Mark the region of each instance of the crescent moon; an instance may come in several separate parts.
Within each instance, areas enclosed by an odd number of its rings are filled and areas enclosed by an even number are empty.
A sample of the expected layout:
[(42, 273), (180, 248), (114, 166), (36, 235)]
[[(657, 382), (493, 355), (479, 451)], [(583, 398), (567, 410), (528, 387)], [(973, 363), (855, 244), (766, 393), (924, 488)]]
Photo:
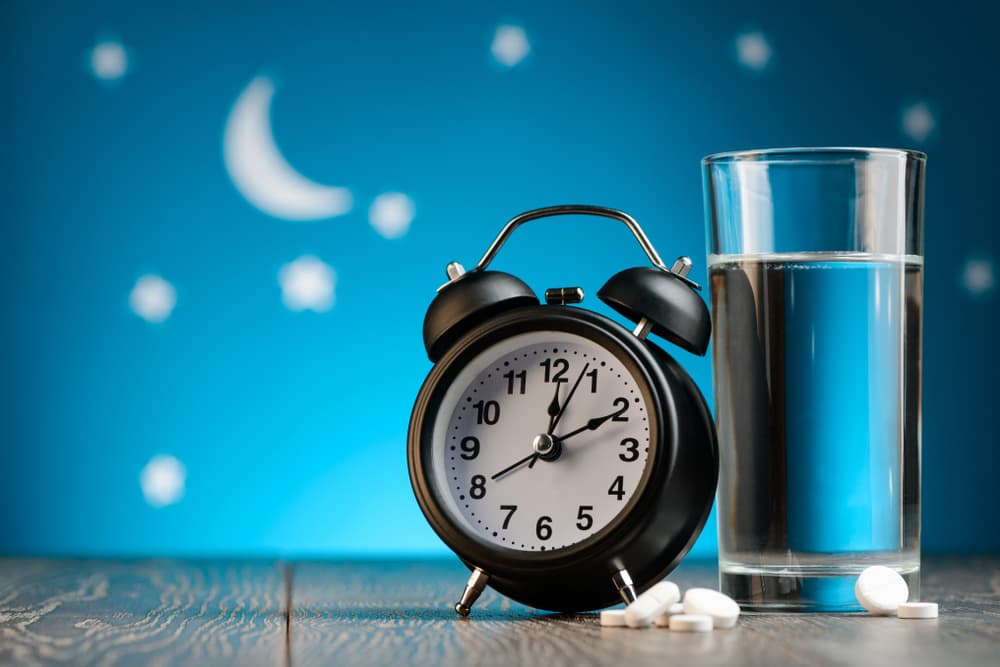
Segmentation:
[(342, 215), (350, 211), (353, 201), (350, 191), (345, 188), (319, 184), (298, 173), (282, 156), (274, 140), (270, 120), (270, 107), (276, 88), (272, 79), (258, 75), (243, 91), (234, 104), (225, 124), (223, 148), (225, 166), (236, 188), (249, 202), (262, 211), (275, 217), (295, 221), (312, 221)]

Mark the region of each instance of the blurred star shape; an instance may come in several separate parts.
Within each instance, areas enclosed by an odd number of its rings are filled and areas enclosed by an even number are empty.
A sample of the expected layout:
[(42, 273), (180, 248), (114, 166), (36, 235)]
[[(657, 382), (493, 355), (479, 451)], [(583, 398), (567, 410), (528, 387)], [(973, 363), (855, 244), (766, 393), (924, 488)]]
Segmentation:
[(389, 239), (399, 238), (406, 234), (415, 215), (415, 205), (411, 198), (400, 192), (388, 192), (379, 195), (374, 200), (369, 210), (369, 220), (374, 229), (383, 237)]
[(513, 67), (519, 64), (531, 51), (531, 47), (524, 29), (515, 25), (499, 25), (496, 30), (491, 47), (491, 53), (497, 62), (507, 67)]
[(903, 132), (916, 142), (924, 142), (935, 130), (937, 122), (932, 111), (926, 102), (921, 101), (904, 107), (901, 113), (901, 124)]
[(757, 72), (763, 72), (768, 66), (773, 56), (773, 52), (769, 42), (765, 35), (758, 31), (740, 33), (735, 40), (736, 57), (739, 64), (748, 69)]
[(140, 482), (143, 494), (147, 503), (154, 507), (162, 507), (179, 502), (185, 493), (186, 470), (183, 464), (173, 456), (167, 455), (156, 455), (143, 468), (140, 474)]
[(120, 42), (113, 40), (104, 40), (97, 43), (92, 49), (90, 55), (90, 66), (94, 76), (100, 80), (109, 82), (119, 80), (128, 72), (128, 54), (125, 48)]
[(289, 309), (295, 311), (312, 310), (316, 312), (325, 312), (331, 309), (335, 300), (336, 275), (331, 267), (313, 255), (304, 255), (282, 266), (279, 272), (278, 278), (282, 291), (283, 302)]
[(982, 297), (992, 292), (995, 286), (994, 262), (986, 258), (975, 258), (967, 260), (961, 273), (961, 283), (970, 295), (974, 297)]
[(158, 275), (148, 274), (139, 278), (130, 293), (129, 304), (134, 313), (149, 322), (156, 323), (162, 322), (169, 318), (176, 304), (176, 292), (173, 286)]

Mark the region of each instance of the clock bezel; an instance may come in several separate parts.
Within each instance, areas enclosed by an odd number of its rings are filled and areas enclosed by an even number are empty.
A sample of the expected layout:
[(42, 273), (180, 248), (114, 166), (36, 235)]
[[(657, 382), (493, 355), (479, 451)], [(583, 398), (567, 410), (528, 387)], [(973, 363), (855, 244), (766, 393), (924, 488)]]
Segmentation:
[[(463, 559), (489, 571), (513, 575), (542, 568), (570, 568), (628, 550), (629, 542), (636, 539), (644, 527), (644, 516), (656, 502), (656, 482), (668, 480), (676, 457), (677, 437), (677, 409), (659, 364), (642, 341), (610, 319), (585, 309), (555, 306), (527, 306), (510, 311), (485, 321), (460, 338), (433, 368), (418, 395), (411, 419), (408, 440), (410, 478), (421, 509), (438, 536)], [(593, 534), (567, 547), (541, 551), (513, 549), (494, 543), (466, 528), (460, 517), (453, 516), (443, 496), (449, 490), (435, 488), (434, 480), (433, 431), (442, 400), (454, 380), (473, 358), (501, 341), (523, 333), (537, 331), (557, 331), (578, 335), (605, 349), (623, 364), (635, 381), (646, 405), (649, 422), (649, 451), (646, 466), (631, 498), (609, 523)]]

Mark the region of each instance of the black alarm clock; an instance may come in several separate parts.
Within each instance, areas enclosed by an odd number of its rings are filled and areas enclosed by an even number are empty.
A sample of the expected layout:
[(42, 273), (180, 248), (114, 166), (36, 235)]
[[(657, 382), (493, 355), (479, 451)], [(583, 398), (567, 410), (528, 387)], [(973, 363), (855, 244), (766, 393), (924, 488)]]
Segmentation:
[[(474, 269), (467, 272), (457, 263), (447, 265), (448, 280), (428, 308), (422, 331), (432, 368), (415, 401), (408, 433), (408, 470), (419, 507), (434, 530), (473, 572), (455, 609), (465, 617), (486, 585), (515, 600), (539, 609), (564, 612), (594, 610), (632, 599), (671, 571), (690, 549), (707, 519), (716, 489), (719, 463), (714, 424), (704, 399), (692, 379), (670, 355), (647, 338), (651, 333), (698, 355), (704, 354), (710, 338), (710, 317), (696, 285), (687, 276), (692, 261), (683, 256), (668, 270), (636, 220), (622, 211), (594, 206), (570, 205), (532, 210), (510, 219)], [(529, 286), (513, 275), (486, 268), (516, 227), (534, 219), (567, 214), (596, 215), (621, 221), (629, 227), (654, 266), (628, 268), (614, 275), (597, 293), (600, 299), (637, 325), (633, 331), (577, 304), (585, 297), (579, 287), (548, 288), (543, 306)]]

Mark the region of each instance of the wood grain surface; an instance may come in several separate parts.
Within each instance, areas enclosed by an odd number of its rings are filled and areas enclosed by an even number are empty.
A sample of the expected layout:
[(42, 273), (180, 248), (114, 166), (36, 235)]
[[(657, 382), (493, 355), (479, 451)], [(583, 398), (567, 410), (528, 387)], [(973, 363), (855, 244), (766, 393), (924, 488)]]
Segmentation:
[(0, 565), (0, 665), (164, 665), (183, 664), (286, 665), (287, 615), (284, 569), (272, 562), (108, 561), (44, 560), (1, 560)]
[[(143, 561), (0, 560), (0, 665), (197, 665), (201, 664), (278, 665), (545, 665), (784, 665), (1000, 665), (1000, 557), (924, 559), (923, 597), (941, 603), (941, 618), (929, 621), (849, 615), (744, 614), (736, 629), (701, 635), (601, 627), (595, 614), (559, 615), (540, 613), (486, 590), (469, 619), (458, 618), (451, 609), (464, 584), (468, 571), (455, 560), (298, 562), (149, 560)], [(670, 577), (682, 587), (718, 585), (713, 563), (687, 562)]]

